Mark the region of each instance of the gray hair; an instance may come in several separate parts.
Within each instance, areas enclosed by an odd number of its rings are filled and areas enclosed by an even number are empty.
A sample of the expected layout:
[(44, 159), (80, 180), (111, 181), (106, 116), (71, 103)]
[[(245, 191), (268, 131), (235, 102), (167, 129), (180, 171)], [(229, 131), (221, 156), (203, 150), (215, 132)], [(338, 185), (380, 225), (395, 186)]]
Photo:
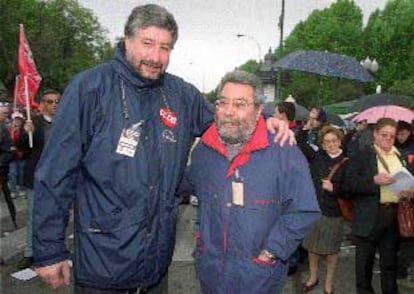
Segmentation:
[(254, 93), (253, 100), (256, 105), (260, 105), (264, 103), (265, 99), (264, 92), (261, 80), (255, 75), (250, 73), (238, 70), (234, 70), (225, 74), (225, 75), (221, 80), (217, 92), (219, 96), (220, 96), (224, 86), (227, 83), (235, 83), (249, 85), (253, 88)]
[(178, 27), (173, 15), (163, 7), (155, 4), (148, 4), (146, 5), (138, 6), (133, 9), (129, 16), (127, 21), (125, 25), (124, 32), (125, 37), (133, 37), (138, 29), (146, 28), (150, 26), (155, 26), (164, 29), (168, 31), (172, 34), (173, 40), (174, 45), (178, 37)]

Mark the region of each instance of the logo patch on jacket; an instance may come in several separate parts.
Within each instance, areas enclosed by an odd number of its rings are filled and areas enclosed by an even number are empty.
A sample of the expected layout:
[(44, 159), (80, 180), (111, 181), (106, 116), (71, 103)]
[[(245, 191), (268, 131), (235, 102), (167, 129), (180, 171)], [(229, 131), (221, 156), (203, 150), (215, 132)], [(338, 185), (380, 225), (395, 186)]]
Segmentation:
[(164, 107), (161, 108), (159, 113), (160, 115), (161, 121), (162, 119), (163, 124), (170, 128), (174, 128), (176, 126), (177, 122), (177, 118), (176, 114), (164, 106)]

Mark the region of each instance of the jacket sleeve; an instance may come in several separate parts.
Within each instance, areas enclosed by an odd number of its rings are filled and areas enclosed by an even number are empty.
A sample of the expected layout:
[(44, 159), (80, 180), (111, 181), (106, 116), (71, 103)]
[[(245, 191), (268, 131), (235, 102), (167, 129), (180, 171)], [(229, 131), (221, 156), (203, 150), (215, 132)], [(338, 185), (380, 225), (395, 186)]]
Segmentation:
[(189, 90), (189, 94), (192, 98), (193, 96), (191, 109), (192, 115), (192, 123), (191, 121), (193, 132), (193, 136), (200, 137), (204, 131), (208, 128), (213, 121), (214, 117), (214, 107), (196, 88), (191, 86)]
[(369, 161), (372, 155), (368, 152), (362, 152), (352, 155), (349, 160), (345, 178), (345, 184), (344, 186), (347, 191), (352, 194), (356, 194), (359, 196), (371, 196), (375, 195), (378, 191), (378, 186), (374, 182), (374, 173), (372, 165)]
[(34, 183), (33, 235), (34, 265), (41, 266), (53, 264), (68, 258), (69, 253), (65, 245), (65, 229), (68, 223), (71, 205), (75, 195), (77, 177), (79, 173), (82, 154), (90, 129), (87, 125), (96, 110), (91, 107), (87, 108), (85, 101), (90, 100), (86, 93), (82, 93), (79, 79), (72, 82), (65, 91), (61, 99), (54, 119), (50, 136), (36, 168)]
[(281, 152), (279, 158), (275, 159), (279, 166), (284, 179), (279, 179), (281, 202), (280, 216), (275, 222), (271, 230), (265, 243), (265, 248), (282, 260), (287, 260), (291, 254), (295, 251), (305, 236), (309, 233), (313, 226), (320, 216), (320, 211), (308, 165), (305, 158), (301, 153), (297, 147), (283, 147), (285, 152)]

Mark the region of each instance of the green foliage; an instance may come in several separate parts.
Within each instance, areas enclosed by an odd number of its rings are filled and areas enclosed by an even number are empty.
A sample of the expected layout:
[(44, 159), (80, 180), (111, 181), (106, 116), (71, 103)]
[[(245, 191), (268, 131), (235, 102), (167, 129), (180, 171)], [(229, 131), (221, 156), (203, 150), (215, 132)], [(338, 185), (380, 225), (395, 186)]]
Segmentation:
[[(305, 21), (299, 23), (285, 40), (283, 53), (287, 54), (297, 50), (313, 50), (328, 51), (353, 56), (358, 60), (362, 60), (369, 56), (376, 59), (379, 64), (379, 70), (375, 76), (375, 82), (364, 85), (357, 82), (341, 80), (334, 78), (321, 77), (306, 73), (292, 73), (290, 83), (282, 83), (282, 98), (292, 93), (299, 103), (306, 106), (330, 104), (335, 102), (355, 99), (364, 94), (373, 92), (377, 83), (381, 84), (383, 89), (412, 97), (414, 92), (414, 16), (414, 0), (390, 0), (382, 11), (378, 9), (372, 13), (366, 27), (362, 27), (362, 10), (351, 0), (339, 0), (326, 9), (313, 11)], [(279, 51), (275, 49), (274, 56), (279, 56)]]
[(395, 81), (407, 79), (414, 76), (413, 70), (414, 66), (414, 1), (410, 0), (393, 0), (388, 2), (383, 11), (376, 10), (370, 17), (363, 36), (364, 46), (368, 55), (376, 58), (380, 65), (380, 68), (377, 75), (377, 79), (382, 85), (386, 89), (393, 85)]
[(205, 98), (212, 103), (214, 103), (217, 99), (217, 89), (210, 91), (209, 93), (205, 94)]
[(284, 55), (299, 49), (327, 51), (349, 55), (362, 57), (361, 52), (362, 38), (362, 22), (363, 16), (361, 10), (353, 1), (345, 0), (339, 0), (328, 8), (320, 11), (316, 10), (311, 13), (306, 21), (299, 23), (285, 41), (284, 50)]
[(393, 84), (389, 89), (389, 92), (401, 95), (402, 96), (406, 96), (410, 98), (407, 98), (410, 103), (410, 107), (414, 107), (414, 75), (404, 80), (396, 80)]
[(23, 0), (16, 0), (12, 1), (0, 0), (0, 19), (2, 20), (0, 30), (0, 78), (10, 85), (14, 82), (14, 75), (18, 73), (17, 60), (19, 24), (23, 23), (28, 41), (38, 70), (42, 78), (41, 88), (56, 88), (62, 90), (70, 79), (77, 73), (104, 61), (112, 54), (113, 49), (106, 37), (106, 33), (102, 28), (91, 10), (83, 8), (76, 0), (51, 0), (47, 1)]
[(255, 60), (250, 60), (248, 61), (242, 65), (238, 67), (238, 69), (249, 73), (256, 74), (257, 74), (260, 68), (261, 64), (259, 63)]

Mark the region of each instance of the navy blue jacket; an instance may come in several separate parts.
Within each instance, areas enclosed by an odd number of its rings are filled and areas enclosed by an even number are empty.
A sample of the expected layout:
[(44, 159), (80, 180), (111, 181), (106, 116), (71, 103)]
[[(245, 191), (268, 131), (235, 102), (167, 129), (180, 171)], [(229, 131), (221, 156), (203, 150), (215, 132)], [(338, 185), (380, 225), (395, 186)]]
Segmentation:
[[(197, 274), (200, 280), (202, 293), (232, 293), (236, 294), (267, 293), (279, 293), (287, 274), (288, 265), (286, 261), (295, 250), (320, 216), (320, 212), (308, 166), (305, 158), (297, 147), (287, 146), (282, 147), (272, 142), (272, 136), (267, 133), (264, 120), (260, 119), (256, 130), (251, 139), (231, 162), (228, 160), (226, 147), (220, 142), (216, 126), (212, 125), (203, 136), (200, 144), (194, 149), (188, 175), (188, 182), (194, 186), (195, 194), (199, 197), (198, 224), (196, 234), (198, 240), (195, 252)], [(232, 182), (242, 182), (244, 187), (244, 207), (232, 204)], [(275, 263), (264, 263), (256, 258), (264, 248), (279, 258)]]
[[(140, 286), (146, 287), (159, 281), (170, 263), (174, 247), (177, 210), (177, 199), (174, 194), (181, 177), (194, 136), (198, 136), (207, 128), (213, 117), (213, 109), (196, 88), (173, 75), (166, 74), (159, 80), (152, 81), (141, 78), (126, 60), (123, 45), (119, 45), (114, 58), (110, 62), (79, 74), (69, 85), (62, 96), (53, 124), (51, 134), (37, 167), (34, 185), (35, 194), (33, 228), (34, 264), (38, 266), (48, 265), (67, 259), (69, 255), (64, 242), (65, 228), (68, 222), (70, 206), (74, 205), (75, 241), (74, 271), (77, 284), (101, 288), (128, 288)], [(124, 127), (128, 127), (141, 122), (139, 143), (134, 158), (116, 153), (117, 145)], [(160, 110), (165, 106), (178, 118), (175, 124), (168, 124), (160, 118)], [(122, 98), (122, 87), (125, 94), (129, 119), (124, 118)]]

